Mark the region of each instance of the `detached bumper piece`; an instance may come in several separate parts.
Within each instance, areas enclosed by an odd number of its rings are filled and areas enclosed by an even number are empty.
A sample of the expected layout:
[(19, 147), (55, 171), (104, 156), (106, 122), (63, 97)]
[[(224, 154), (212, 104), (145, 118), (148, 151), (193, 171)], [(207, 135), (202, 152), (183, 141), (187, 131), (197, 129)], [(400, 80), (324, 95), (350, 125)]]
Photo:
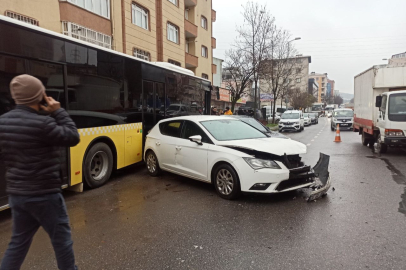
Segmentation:
[(301, 166), (303, 167), (299, 167), (291, 169), (290, 168), (290, 172), (289, 179), (281, 182), (279, 184), (276, 188), (275, 190), (280, 191), (282, 191), (296, 187), (307, 184), (311, 184), (314, 183), (315, 174), (311, 168), (310, 166)]
[(331, 181), (328, 169), (329, 162), (330, 156), (320, 153), (320, 157), (318, 163), (314, 166), (313, 170), (316, 174), (315, 181), (315, 185), (311, 186), (312, 191), (309, 195), (308, 199), (307, 200), (308, 202), (313, 201), (321, 197), (324, 197), (331, 186)]

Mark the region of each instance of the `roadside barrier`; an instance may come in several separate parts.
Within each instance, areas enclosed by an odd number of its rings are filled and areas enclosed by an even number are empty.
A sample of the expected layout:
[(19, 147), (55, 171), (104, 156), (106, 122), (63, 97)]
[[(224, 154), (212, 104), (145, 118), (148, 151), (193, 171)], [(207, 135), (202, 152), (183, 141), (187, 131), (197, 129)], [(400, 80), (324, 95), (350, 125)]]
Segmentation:
[(339, 124), (337, 124), (336, 133), (334, 142), (341, 142), (341, 138), (340, 133)]

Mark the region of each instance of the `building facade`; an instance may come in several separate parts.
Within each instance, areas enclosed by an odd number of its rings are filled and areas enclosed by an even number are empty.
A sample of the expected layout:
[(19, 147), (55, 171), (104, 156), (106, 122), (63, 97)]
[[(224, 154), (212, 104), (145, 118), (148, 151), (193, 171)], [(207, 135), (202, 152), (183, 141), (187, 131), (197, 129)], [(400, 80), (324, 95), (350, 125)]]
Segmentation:
[(319, 88), (318, 82), (313, 78), (309, 78), (308, 83), (308, 93), (313, 96), (317, 99), (318, 98)]
[(213, 63), (213, 50), (216, 46), (216, 39), (212, 36), (213, 30), (213, 23), (216, 19), (216, 13), (212, 8), (212, 0), (201, 1), (193, 0), (135, 0), (47, 0), (37, 1), (15, 0), (1, 0), (0, 5), (0, 14), (41, 27), (111, 49), (148, 61), (157, 62), (166, 62), (186, 68), (194, 72), (196, 76), (202, 77), (212, 81), (213, 73), (217, 73), (217, 68)]
[(319, 89), (317, 97), (317, 103), (326, 102), (327, 92), (327, 88), (328, 78), (327, 73), (319, 73), (311, 72), (311, 75), (310, 73), (309, 78), (314, 79), (318, 83)]

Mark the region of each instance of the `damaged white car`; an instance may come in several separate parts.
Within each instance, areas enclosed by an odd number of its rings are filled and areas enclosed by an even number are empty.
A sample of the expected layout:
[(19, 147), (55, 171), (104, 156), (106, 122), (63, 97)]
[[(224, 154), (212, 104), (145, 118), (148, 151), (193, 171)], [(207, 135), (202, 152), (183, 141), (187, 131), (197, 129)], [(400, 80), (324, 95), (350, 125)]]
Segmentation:
[(225, 199), (235, 199), (243, 192), (268, 193), (278, 193), (312, 186), (314, 190), (311, 195), (313, 199), (326, 193), (330, 185), (328, 169), (329, 157), (322, 154), (318, 164), (313, 168), (304, 164), (301, 160), (300, 155), (306, 153), (306, 145), (296, 141), (269, 137), (241, 120), (229, 117), (207, 116), (185, 116), (160, 121), (147, 135), (144, 153), (144, 158), (150, 176), (157, 176), (162, 170), (213, 184), (219, 196)]

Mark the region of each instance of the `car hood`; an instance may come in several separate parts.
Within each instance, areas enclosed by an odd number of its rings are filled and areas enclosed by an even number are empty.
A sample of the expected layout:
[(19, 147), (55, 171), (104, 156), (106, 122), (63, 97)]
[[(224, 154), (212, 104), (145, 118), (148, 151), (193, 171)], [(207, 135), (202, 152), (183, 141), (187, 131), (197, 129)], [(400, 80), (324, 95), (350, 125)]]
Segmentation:
[(280, 123), (284, 123), (288, 122), (292, 123), (293, 122), (297, 122), (300, 120), (298, 119), (280, 119)]
[(222, 146), (237, 148), (241, 148), (259, 151), (281, 156), (285, 155), (283, 154), (290, 155), (303, 154), (307, 152), (307, 149), (306, 145), (297, 141), (280, 138), (261, 138), (259, 139), (236, 140), (230, 141), (222, 141), (217, 143), (217, 145)]

